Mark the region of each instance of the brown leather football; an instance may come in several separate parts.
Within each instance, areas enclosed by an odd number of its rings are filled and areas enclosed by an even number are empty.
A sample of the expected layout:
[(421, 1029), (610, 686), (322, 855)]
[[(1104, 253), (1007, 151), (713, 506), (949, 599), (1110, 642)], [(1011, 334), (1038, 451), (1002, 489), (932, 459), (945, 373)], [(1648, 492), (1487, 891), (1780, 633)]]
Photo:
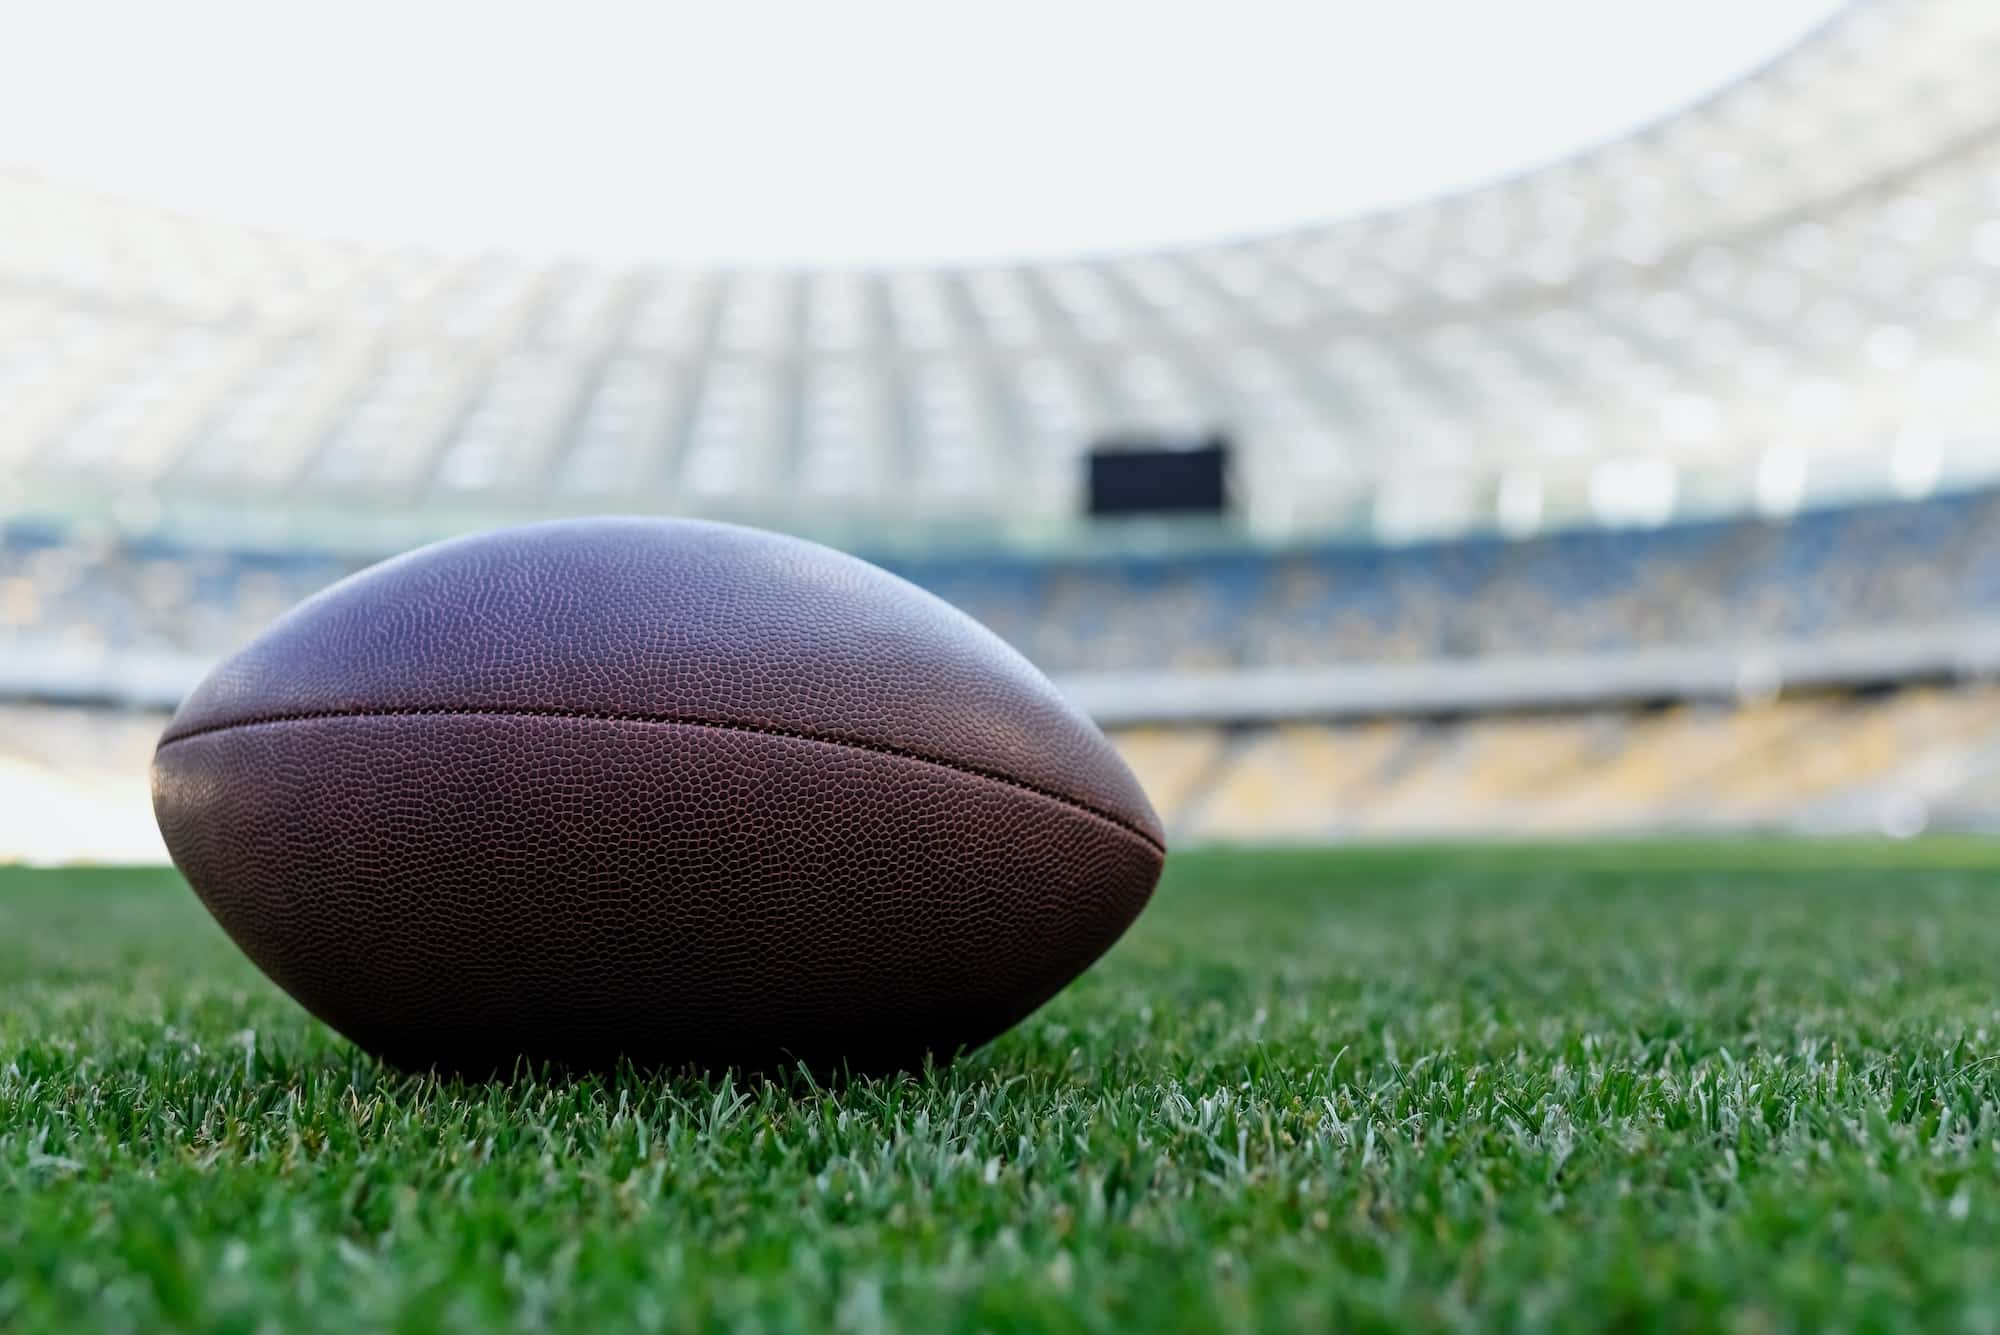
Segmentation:
[(435, 545), (365, 570), (303, 603), (208, 676), (171, 720), (153, 762), (154, 805), (169, 851), (204, 903), (250, 958), (313, 1013), (365, 1048), (405, 1066), (504, 1071), (519, 1062), (682, 1064), (890, 1069), (982, 1044), (1037, 1008), (1106, 951), (1148, 901), (1165, 856), (1161, 823), (1102, 734), (1015, 651), (950, 605), (867, 563), (803, 541), (734, 526), (671, 520), (605, 519), (532, 525)]

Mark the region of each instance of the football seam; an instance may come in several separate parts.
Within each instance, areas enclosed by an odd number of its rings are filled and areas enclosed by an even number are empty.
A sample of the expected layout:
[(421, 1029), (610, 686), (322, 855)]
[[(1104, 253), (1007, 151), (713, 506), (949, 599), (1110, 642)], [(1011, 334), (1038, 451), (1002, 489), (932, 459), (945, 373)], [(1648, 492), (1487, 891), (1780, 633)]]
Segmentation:
[(177, 743), (232, 730), (289, 723), (354, 718), (442, 716), (446, 717), (547, 718), (689, 727), (805, 741), (915, 761), (1019, 789), (1093, 816), (1136, 838), (1164, 857), (1164, 843), (1107, 808), (995, 771), (891, 745), (774, 726), (687, 716), (528, 707), (493, 708), (489, 707), (413, 706), (281, 713), (206, 725), (161, 738), (155, 753)]

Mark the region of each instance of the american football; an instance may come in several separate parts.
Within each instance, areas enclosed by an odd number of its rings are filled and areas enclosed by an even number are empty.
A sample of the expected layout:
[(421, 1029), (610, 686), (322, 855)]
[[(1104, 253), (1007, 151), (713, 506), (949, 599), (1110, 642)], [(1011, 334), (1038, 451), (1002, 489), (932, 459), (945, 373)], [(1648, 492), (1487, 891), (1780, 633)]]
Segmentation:
[(171, 720), (153, 763), (156, 812), (171, 856), (224, 928), (277, 983), (346, 1036), (403, 1065), (494, 1071), (524, 1059), (574, 1065), (692, 1061), (878, 1070), (950, 1057), (1001, 1032), (1045, 1001), (1110, 946), (1145, 904), (1162, 867), (1164, 833), (1118, 753), (1026, 660), (950, 605), (866, 563), (801, 540), (711, 522), (632, 519), (548, 523), (440, 544), (361, 572), (312, 598), (212, 672)]

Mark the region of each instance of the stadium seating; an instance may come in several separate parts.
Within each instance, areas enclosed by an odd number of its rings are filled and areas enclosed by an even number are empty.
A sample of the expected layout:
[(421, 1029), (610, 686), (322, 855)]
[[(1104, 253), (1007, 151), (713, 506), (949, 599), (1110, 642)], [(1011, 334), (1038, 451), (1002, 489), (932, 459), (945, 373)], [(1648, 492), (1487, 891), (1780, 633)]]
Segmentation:
[[(1134, 727), (1111, 734), (1164, 816), (1175, 843), (1413, 839), (1443, 836), (1521, 839), (1670, 830), (1867, 830), (1907, 836), (1930, 826), (1989, 828), (2000, 805), (2000, 686), (1973, 685), (1803, 696), (1740, 705), (1329, 723), (1296, 722), (1240, 727)], [(157, 713), (21, 704), (0, 707), (0, 861), (147, 861), (161, 856), (146, 789), (147, 757), (165, 718)]]
[[(980, 617), (1049, 671), (1282, 667), (1804, 639), (1840, 630), (1938, 624), (2000, 613), (2000, 491), (1811, 512), (1780, 522), (1749, 518), (1638, 531), (1583, 531), (1522, 540), (1475, 538), (1397, 548), (1360, 545), (1178, 556), (888, 558), (892, 568)], [(155, 650), (214, 657), (249, 635), (283, 609), (359, 565), (359, 560), (306, 550), (254, 553), (84, 539), (45, 527), (14, 525), (0, 530), (0, 647), (20, 655), (51, 649)]]
[(1293, 724), (1251, 727), (1230, 737), (1209, 733), (1194, 764), (1188, 752), (1165, 753), (1152, 733), (1114, 735), (1180, 839), (1237, 841), (1415, 838), (1441, 835), (1528, 838), (1625, 831), (1748, 829), (1858, 829), (1910, 835), (1934, 823), (1989, 822), (2000, 763), (2000, 687), (1917, 688), (1881, 693), (1789, 697), (1763, 704), (1443, 719), (1388, 719), (1359, 724)]

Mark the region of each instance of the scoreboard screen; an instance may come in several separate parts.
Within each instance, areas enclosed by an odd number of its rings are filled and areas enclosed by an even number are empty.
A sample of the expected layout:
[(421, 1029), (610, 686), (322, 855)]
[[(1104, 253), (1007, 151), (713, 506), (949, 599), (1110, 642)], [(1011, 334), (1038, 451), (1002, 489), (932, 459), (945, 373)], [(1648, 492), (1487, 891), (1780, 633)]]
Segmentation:
[(1218, 434), (1178, 441), (1158, 438), (1101, 442), (1089, 453), (1088, 514), (1095, 516), (1150, 514), (1222, 514), (1227, 507), (1227, 467), (1229, 448), (1226, 438)]

